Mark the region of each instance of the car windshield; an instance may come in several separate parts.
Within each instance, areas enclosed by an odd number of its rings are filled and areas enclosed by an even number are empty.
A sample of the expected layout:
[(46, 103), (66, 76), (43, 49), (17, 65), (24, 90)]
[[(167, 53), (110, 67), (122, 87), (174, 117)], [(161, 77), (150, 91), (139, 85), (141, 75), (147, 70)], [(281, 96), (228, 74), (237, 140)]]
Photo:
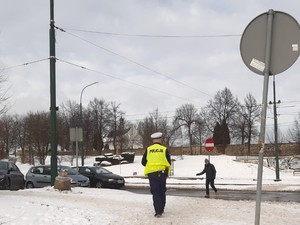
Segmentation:
[(95, 171), (97, 174), (101, 174), (105, 173), (106, 174), (111, 173), (111, 172), (101, 167), (97, 167), (96, 169), (95, 167)]
[(8, 168), (8, 163), (6, 162), (0, 161), (0, 170), (7, 170)]

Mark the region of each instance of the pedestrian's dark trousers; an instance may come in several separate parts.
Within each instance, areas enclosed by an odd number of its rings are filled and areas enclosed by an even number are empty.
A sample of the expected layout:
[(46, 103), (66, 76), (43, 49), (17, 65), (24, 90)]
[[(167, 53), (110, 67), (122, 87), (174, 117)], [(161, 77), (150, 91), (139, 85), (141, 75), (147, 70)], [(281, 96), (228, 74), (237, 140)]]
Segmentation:
[(165, 206), (166, 202), (166, 184), (167, 174), (153, 173), (152, 174), (148, 174), (149, 182), (150, 186), (150, 190), (153, 197), (153, 203), (156, 215), (157, 214), (162, 214), (164, 211)]
[(209, 195), (209, 183), (210, 185), (215, 192), (217, 192), (217, 190), (214, 185), (214, 179), (206, 179), (206, 195)]

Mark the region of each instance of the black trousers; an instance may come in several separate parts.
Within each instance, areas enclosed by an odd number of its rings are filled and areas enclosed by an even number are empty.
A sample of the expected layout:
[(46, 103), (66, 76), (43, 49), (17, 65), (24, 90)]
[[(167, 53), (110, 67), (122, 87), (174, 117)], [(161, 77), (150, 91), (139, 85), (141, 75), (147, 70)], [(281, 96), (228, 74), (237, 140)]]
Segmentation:
[(165, 206), (166, 202), (166, 182), (167, 176), (166, 174), (156, 173), (158, 172), (149, 174), (148, 175), (150, 187), (150, 191), (152, 195), (153, 199), (153, 204), (155, 211), (156, 214), (162, 214), (164, 211)]
[(217, 190), (214, 185), (214, 179), (206, 179), (206, 195), (209, 195), (209, 184), (216, 193), (217, 191)]

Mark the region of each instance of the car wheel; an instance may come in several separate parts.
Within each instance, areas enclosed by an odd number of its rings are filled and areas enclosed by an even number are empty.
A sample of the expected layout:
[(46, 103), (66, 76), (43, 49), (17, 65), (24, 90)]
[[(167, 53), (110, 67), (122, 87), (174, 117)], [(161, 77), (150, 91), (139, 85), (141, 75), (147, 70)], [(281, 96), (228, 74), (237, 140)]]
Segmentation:
[(103, 188), (103, 183), (100, 181), (98, 181), (95, 186), (97, 188)]
[(26, 182), (26, 187), (27, 189), (34, 188), (34, 186), (32, 182), (28, 182), (27, 184)]
[(21, 183), (19, 188), (23, 190), (25, 187), (25, 182), (24, 181)]
[(122, 190), (125, 190), (126, 189), (125, 185), (117, 187)]
[(11, 190), (11, 183), (9, 179), (7, 179), (5, 189), (7, 190)]

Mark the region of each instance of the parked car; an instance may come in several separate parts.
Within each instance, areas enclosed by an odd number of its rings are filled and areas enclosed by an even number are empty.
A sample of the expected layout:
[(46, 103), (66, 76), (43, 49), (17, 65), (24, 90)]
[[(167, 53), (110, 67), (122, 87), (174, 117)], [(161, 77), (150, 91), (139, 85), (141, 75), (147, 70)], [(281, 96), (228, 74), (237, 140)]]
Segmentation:
[(23, 174), (16, 165), (15, 163), (8, 161), (4, 161), (0, 160), (0, 189), (13, 190), (25, 189), (24, 188), (24, 184), (25, 184), (24, 180), (24, 176)]
[[(38, 188), (48, 186), (52, 185), (51, 184), (51, 166), (49, 165), (41, 165), (39, 166), (34, 166), (30, 168), (26, 175), (26, 182), (25, 184), (26, 188)], [(74, 187), (78, 186), (83, 187), (89, 187), (90, 183), (89, 178), (77, 173), (72, 167), (64, 166), (58, 166), (58, 174), (64, 168), (67, 172), (67, 176), (71, 178), (71, 186)]]
[[(90, 180), (90, 186), (92, 187), (101, 188), (105, 187), (112, 188), (121, 188), (125, 185), (125, 181), (123, 177), (119, 175), (113, 173), (106, 169), (102, 167), (92, 166), (79, 166), (78, 168), (78, 172), (83, 175), (89, 178)], [(78, 167), (74, 167), (75, 170)]]

